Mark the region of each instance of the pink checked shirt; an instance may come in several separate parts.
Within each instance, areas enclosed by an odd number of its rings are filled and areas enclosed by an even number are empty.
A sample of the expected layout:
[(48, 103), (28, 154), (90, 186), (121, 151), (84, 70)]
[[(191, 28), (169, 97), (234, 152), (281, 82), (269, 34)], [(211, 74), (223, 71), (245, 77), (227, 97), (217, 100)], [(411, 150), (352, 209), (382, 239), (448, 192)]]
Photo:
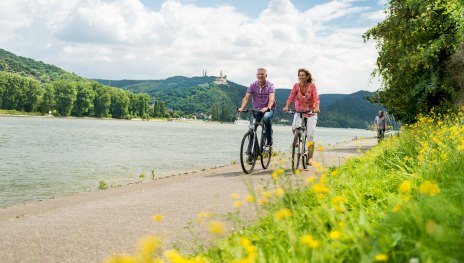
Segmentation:
[[(295, 101), (295, 109), (298, 111), (305, 111), (309, 109), (313, 110), (317, 108), (320, 102), (316, 87), (314, 83), (310, 83), (310, 84), (305, 94), (302, 94), (300, 88), (299, 83), (295, 83), (289, 96), (287, 100), (287, 104), (289, 104), (289, 105)], [(315, 114), (310, 114), (307, 116), (311, 116)]]

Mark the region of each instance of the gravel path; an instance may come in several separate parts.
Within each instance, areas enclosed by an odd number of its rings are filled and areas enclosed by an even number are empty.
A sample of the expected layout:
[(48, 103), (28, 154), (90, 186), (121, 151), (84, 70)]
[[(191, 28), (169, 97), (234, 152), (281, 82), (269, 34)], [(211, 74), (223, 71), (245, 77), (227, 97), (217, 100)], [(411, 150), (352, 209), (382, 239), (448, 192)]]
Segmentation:
[[(0, 262), (103, 262), (105, 258), (113, 254), (132, 253), (141, 237), (155, 233), (168, 245), (175, 245), (188, 250), (193, 243), (191, 230), (202, 232), (201, 225), (196, 223), (198, 213), (207, 211), (222, 215), (235, 210), (230, 194), (237, 193), (243, 198), (248, 194), (247, 185), (253, 184), (255, 186), (269, 181), (272, 167), (276, 168), (282, 157), (274, 158), (270, 169), (262, 170), (258, 163), (252, 175), (243, 175), (240, 165), (236, 164), (178, 175), (156, 180), (147, 180), (141, 183), (84, 193), (0, 209)], [(338, 144), (316, 153), (316, 159), (325, 165), (338, 166), (348, 157), (356, 155), (377, 144), (375, 138)], [(251, 220), (257, 216), (254, 209), (243, 208), (244, 218)], [(154, 222), (151, 217), (155, 214), (160, 214), (164, 216), (163, 222)], [(206, 234), (199, 236), (201, 243), (207, 243), (210, 237)], [(314, 173), (313, 167), (304, 172)]]

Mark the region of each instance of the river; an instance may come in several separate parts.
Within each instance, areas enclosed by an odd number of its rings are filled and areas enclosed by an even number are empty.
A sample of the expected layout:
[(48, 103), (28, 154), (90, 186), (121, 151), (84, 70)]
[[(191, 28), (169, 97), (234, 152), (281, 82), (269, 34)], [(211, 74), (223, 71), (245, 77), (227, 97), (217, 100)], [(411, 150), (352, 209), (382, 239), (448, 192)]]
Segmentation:
[[(40, 200), (81, 192), (96, 190), (102, 180), (110, 186), (121, 185), (142, 180), (141, 173), (145, 179), (151, 178), (153, 172), (157, 178), (166, 176), (229, 164), (239, 159), (240, 140), (248, 127), (242, 125), (199, 122), (106, 120), (74, 118), (53, 118), (0, 116), (0, 207)], [(376, 134), (368, 130), (327, 128), (317, 127), (317, 144), (327, 145), (362, 137), (372, 137)], [(274, 126), (274, 150), (288, 152), (292, 138), (290, 126)]]

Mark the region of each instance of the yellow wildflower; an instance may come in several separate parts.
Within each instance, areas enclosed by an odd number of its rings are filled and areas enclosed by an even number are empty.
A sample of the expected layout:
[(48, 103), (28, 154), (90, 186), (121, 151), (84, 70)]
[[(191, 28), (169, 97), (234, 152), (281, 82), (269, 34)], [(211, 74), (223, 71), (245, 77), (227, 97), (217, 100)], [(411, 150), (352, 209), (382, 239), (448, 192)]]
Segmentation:
[(268, 199), (264, 197), (258, 200), (258, 205), (263, 205), (267, 203), (268, 201)]
[(402, 206), (399, 202), (395, 207), (393, 207), (392, 211), (395, 212), (397, 212), (401, 210)]
[(339, 170), (337, 169), (334, 170), (330, 172), (330, 176), (337, 176), (339, 174)]
[(306, 180), (307, 183), (311, 183), (315, 181), (316, 178), (317, 177), (313, 175), (313, 176), (308, 177)]
[(164, 220), (164, 216), (159, 214), (155, 214), (154, 216), (153, 214), (152, 220), (156, 222), (162, 222)]
[(402, 198), (405, 202), (409, 202), (411, 200), (411, 196), (407, 194), (405, 196), (404, 194)]
[(280, 169), (274, 170), (272, 174), (272, 176), (275, 182), (276, 179), (277, 181), (277, 177), (282, 174), (285, 174), (285, 169), (281, 168)]
[(197, 219), (198, 223), (203, 223), (204, 219), (205, 219), (209, 218), (213, 216), (213, 213), (211, 212), (201, 212), (197, 214)]
[(307, 246), (311, 248), (316, 248), (320, 247), (320, 242), (319, 240), (315, 240), (311, 235), (304, 235), (300, 237), (300, 241), (302, 244)]
[(377, 254), (376, 256), (375, 254), (374, 261), (386, 261), (388, 260), (388, 256), (385, 254)]
[(409, 181), (405, 181), (401, 183), (399, 187), (399, 191), (402, 193), (407, 193), (411, 191), (412, 187), (412, 183)]
[(440, 190), (438, 185), (433, 183), (429, 181), (426, 181), (422, 183), (419, 188), (420, 192), (424, 194), (428, 194), (432, 196), (436, 196), (439, 192), (440, 194)]
[(282, 209), (277, 212), (276, 211), (275, 218), (279, 220), (280, 220), (291, 216), (292, 214), (291, 210), (287, 208), (284, 208)]
[(323, 169), (322, 165), (318, 162), (314, 161), (312, 162), (312, 166), (316, 168), (317, 171), (321, 172)]
[(136, 263), (137, 261), (133, 256), (125, 255), (119, 255), (121, 256), (116, 256), (108, 258), (105, 262), (106, 263)]
[(314, 184), (311, 188), (315, 193), (328, 193), (330, 192), (330, 188), (329, 188), (323, 184), (317, 183), (318, 184)]
[(318, 145), (317, 147), (317, 151), (323, 152), (325, 150), (323, 146), (322, 145)]
[(329, 234), (329, 238), (332, 240), (336, 240), (340, 239), (341, 235), (341, 232), (337, 231), (331, 231)]
[(236, 193), (232, 193), (231, 196), (232, 199), (236, 200), (240, 199), (240, 195)]
[(253, 195), (249, 195), (245, 198), (246, 202), (250, 203), (254, 202), (255, 199), (254, 199)]
[(239, 202), (238, 200), (234, 202), (234, 207), (238, 207), (236, 208), (241, 207), (242, 204), (240, 200)]
[(209, 232), (213, 234), (220, 235), (225, 233), (225, 226), (223, 222), (219, 221), (213, 221), (208, 224), (208, 228)]
[(272, 197), (272, 193), (268, 191), (264, 191), (263, 193), (263, 197), (267, 199)]
[(139, 255), (144, 258), (151, 257), (153, 253), (160, 249), (162, 244), (160, 240), (157, 237), (153, 236), (147, 236), (139, 242), (138, 251), (138, 255)]
[(285, 192), (282, 188), (277, 188), (276, 190), (275, 188), (274, 194), (275, 196), (280, 197), (284, 196)]

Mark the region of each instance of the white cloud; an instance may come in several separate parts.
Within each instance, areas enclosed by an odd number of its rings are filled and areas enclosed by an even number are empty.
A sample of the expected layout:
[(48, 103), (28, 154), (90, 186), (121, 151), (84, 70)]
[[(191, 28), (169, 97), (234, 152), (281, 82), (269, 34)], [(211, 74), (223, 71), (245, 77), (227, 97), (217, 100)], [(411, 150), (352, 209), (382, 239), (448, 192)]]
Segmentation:
[[(380, 17), (377, 12), (352, 1), (336, 0), (321, 4), (303, 12), (296, 9), (289, 0), (272, 0), (256, 19), (243, 15), (230, 5), (202, 8), (192, 4), (183, 4), (175, 0), (165, 1), (157, 12), (147, 9), (137, 0), (70, 0), (66, 1), (52, 0), (3, 0), (0, 4), (0, 47), (21, 55), (26, 56), (59, 66), (76, 74), (91, 78), (132, 79), (161, 79), (176, 75), (197, 76), (205, 69), (209, 75), (218, 75), (221, 68), (231, 81), (247, 85), (255, 79), (256, 67), (267, 67), (269, 71), (269, 80), (275, 83), (277, 87), (290, 88), (297, 79), (296, 72), (299, 67), (307, 67), (312, 72), (321, 93), (350, 93), (361, 89), (376, 90), (377, 84), (368, 84), (377, 54), (373, 43), (363, 43), (362, 34)], [(338, 26), (333, 22), (349, 16), (366, 20), (367, 26), (349, 28)]]

